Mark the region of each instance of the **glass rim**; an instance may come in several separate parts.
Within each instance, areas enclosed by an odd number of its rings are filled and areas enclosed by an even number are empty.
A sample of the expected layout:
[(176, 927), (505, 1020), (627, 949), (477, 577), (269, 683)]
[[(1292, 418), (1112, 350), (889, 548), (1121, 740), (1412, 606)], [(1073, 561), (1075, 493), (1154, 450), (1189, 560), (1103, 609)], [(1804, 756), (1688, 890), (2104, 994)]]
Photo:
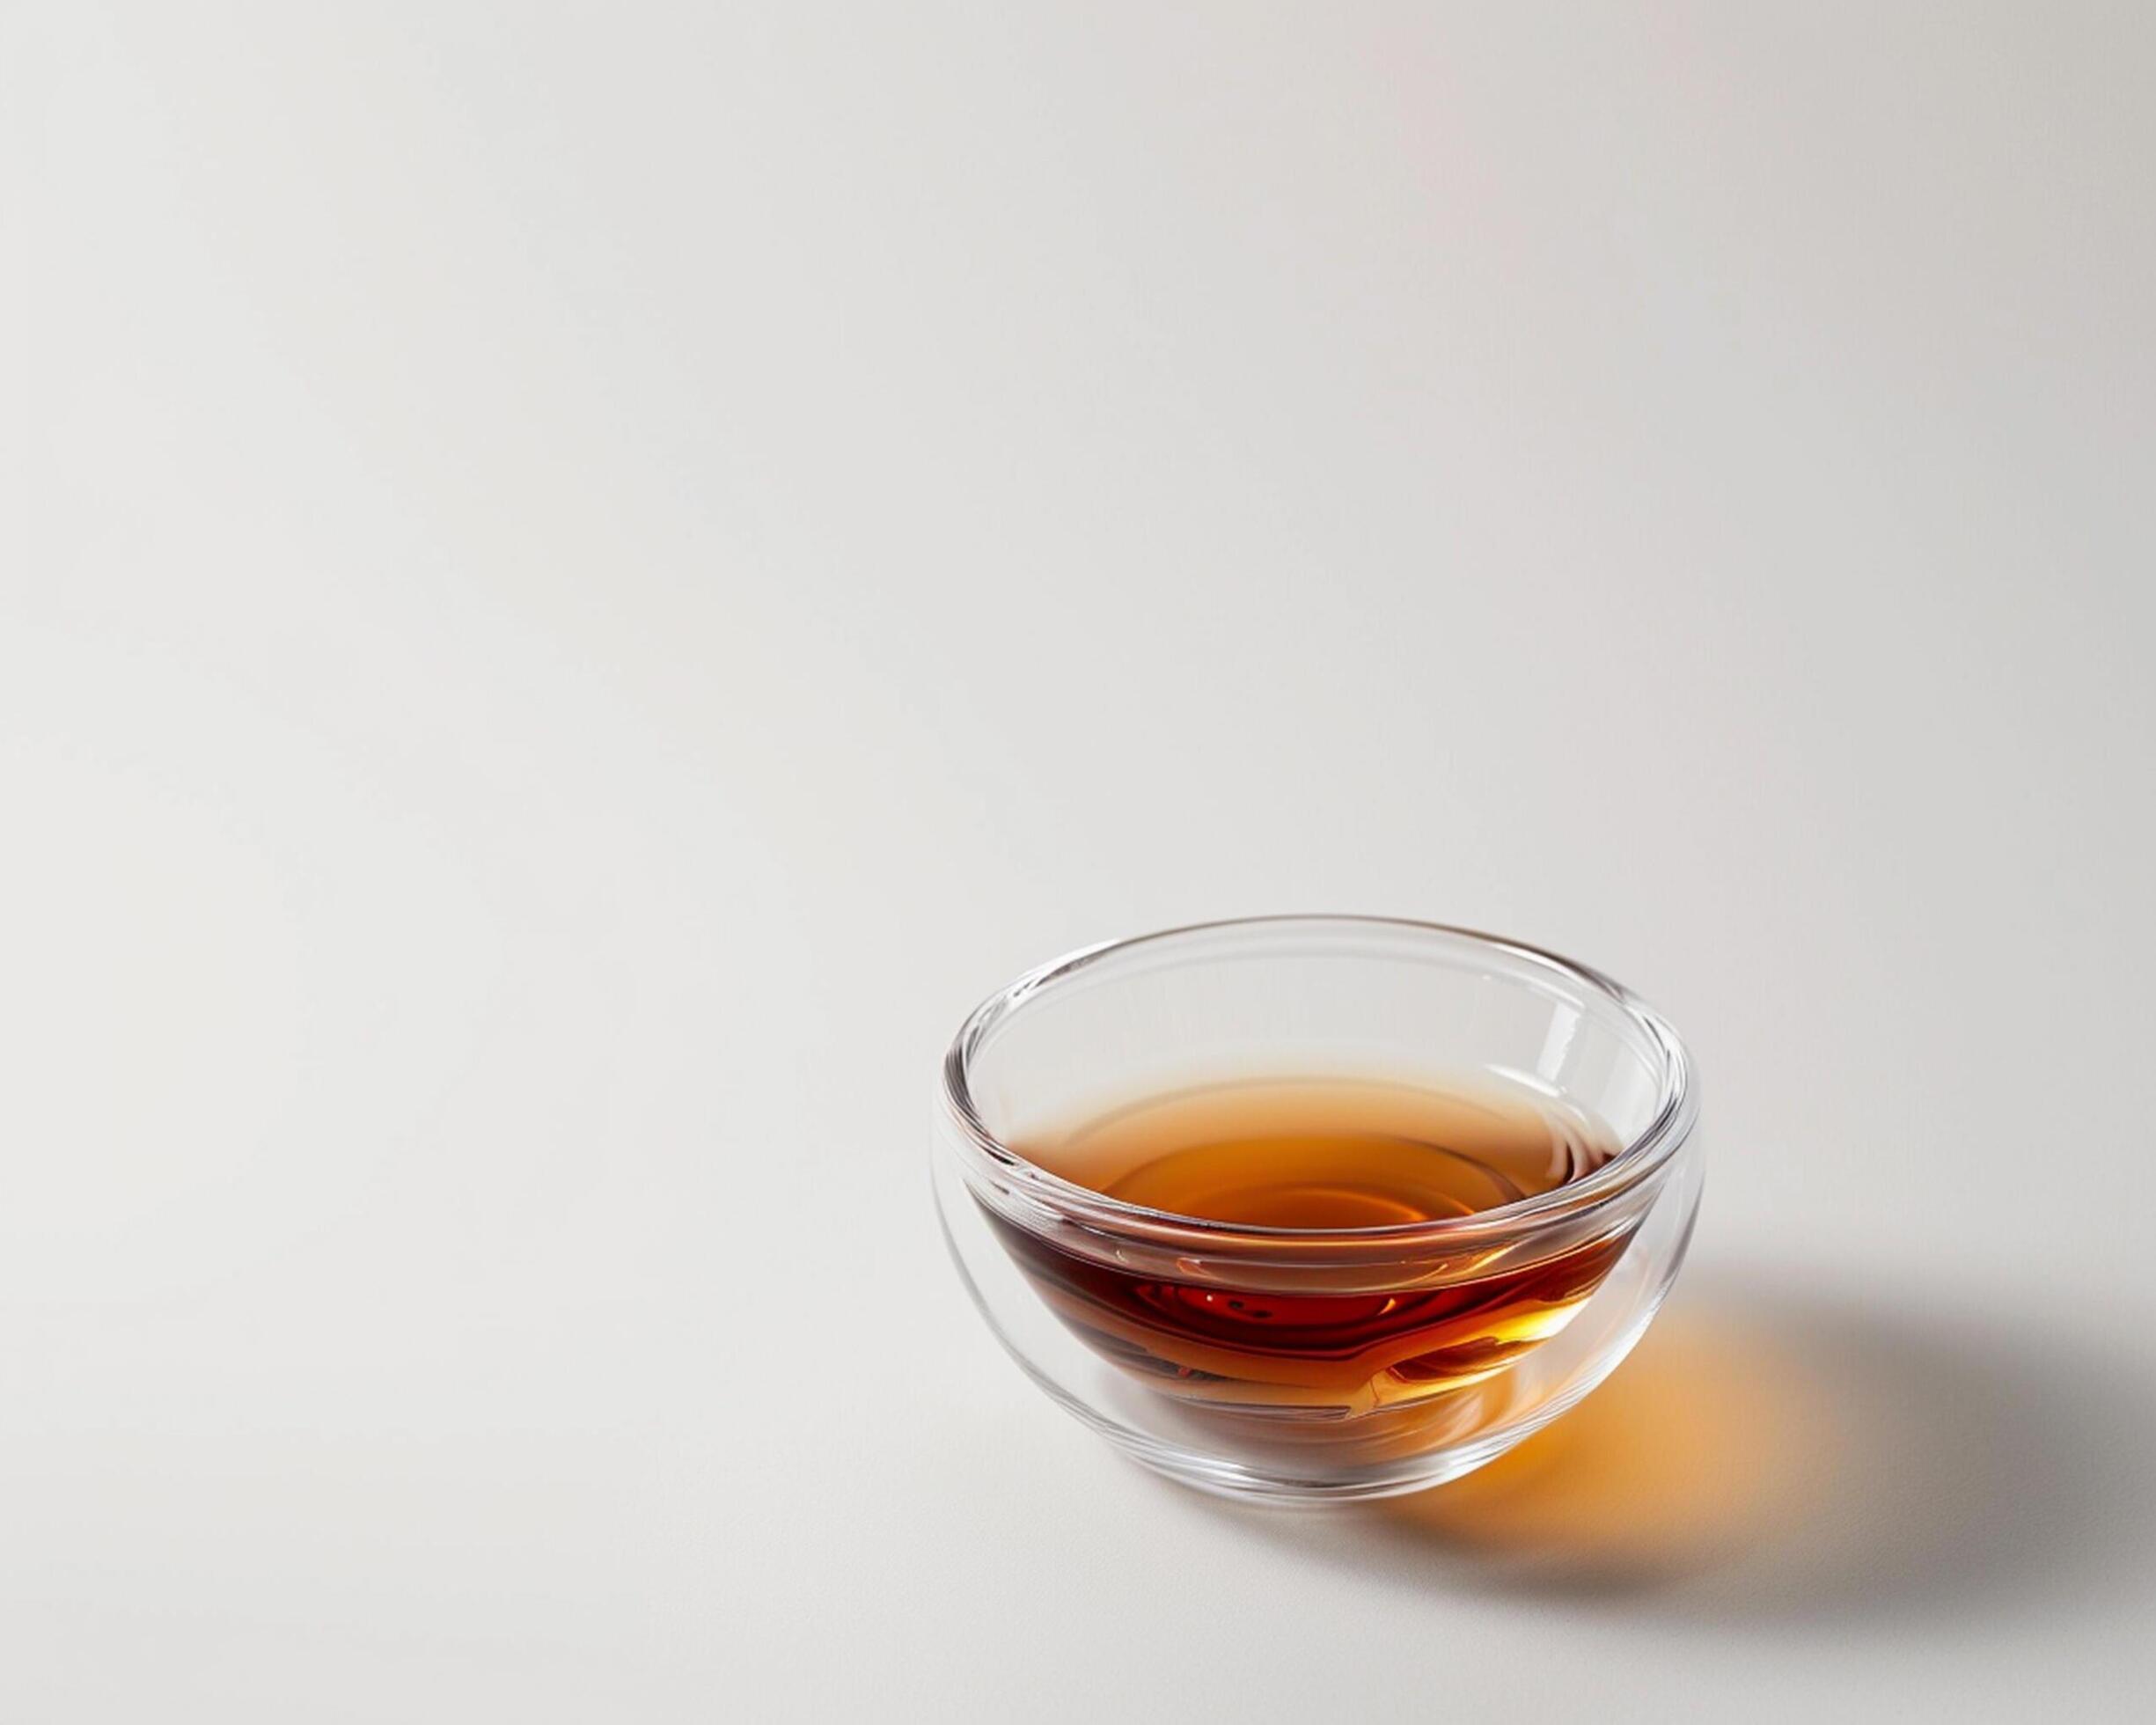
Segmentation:
[[(1588, 965), (1531, 944), (1463, 926), (1417, 919), (1353, 914), (1309, 913), (1238, 917), (1186, 924), (1088, 945), (1029, 970), (981, 1002), (964, 1020), (944, 1054), (938, 1097), (977, 1171), (1015, 1180), (1030, 1198), (1068, 1218), (1164, 1245), (1193, 1239), (1214, 1247), (1240, 1240), (1258, 1248), (1452, 1246), (1486, 1244), (1491, 1237), (1528, 1232), (1588, 1210), (1632, 1189), (1664, 1167), (1690, 1135), (1698, 1112), (1698, 1073), (1688, 1050), (1668, 1019), (1624, 986)], [(1310, 1229), (1228, 1222), (1128, 1202), (1058, 1176), (1024, 1156), (988, 1130), (972, 1098), (969, 1066), (993, 1030), (1037, 995), (1114, 957), (1151, 945), (1223, 933), (1283, 930), (1298, 926), (1314, 932), (1360, 930), (1438, 936), (1482, 947), (1553, 973), (1578, 989), (1607, 999), (1642, 1031), (1661, 1059), (1656, 1110), (1646, 1125), (1594, 1172), (1551, 1191), (1463, 1216), (1362, 1227)]]

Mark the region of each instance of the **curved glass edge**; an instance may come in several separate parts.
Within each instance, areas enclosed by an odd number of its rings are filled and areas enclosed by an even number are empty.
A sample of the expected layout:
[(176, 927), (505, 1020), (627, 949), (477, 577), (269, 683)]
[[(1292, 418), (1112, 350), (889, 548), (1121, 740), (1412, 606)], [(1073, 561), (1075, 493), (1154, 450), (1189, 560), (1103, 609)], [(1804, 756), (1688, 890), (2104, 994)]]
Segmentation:
[[(1031, 969), (981, 1003), (965, 1020), (946, 1054), (937, 1090), (939, 1120), (975, 1194), (1020, 1225), (1038, 1230), (1060, 1220), (1088, 1237), (1132, 1243), (1180, 1255), (1203, 1254), (1313, 1267), (1354, 1265), (1445, 1251), (1492, 1253), (1551, 1226), (1587, 1217), (1614, 1228), (1624, 1219), (1617, 1200), (1636, 1187), (1642, 1209), (1654, 1201), (1660, 1173), (1690, 1140), (1698, 1117), (1698, 1082), (1690, 1054), (1667, 1019), (1622, 985), (1586, 965), (1524, 943), (1453, 925), (1369, 916), (1314, 914), (1236, 919), (1192, 925), (1096, 944)], [(1483, 950), (1548, 970), (1617, 1006), (1662, 1057), (1661, 1105), (1648, 1125), (1594, 1175), (1536, 1197), (1463, 1217), (1370, 1228), (1324, 1230), (1252, 1227), (1184, 1216), (1118, 1200), (1062, 1178), (1027, 1159), (989, 1131), (972, 1103), (968, 1068), (999, 1025), (1043, 991), (1118, 956), (1169, 954), (1176, 945), (1240, 934), (1276, 943), (1296, 933), (1324, 937), (1329, 951), (1344, 936), (1439, 937), (1444, 943)]]

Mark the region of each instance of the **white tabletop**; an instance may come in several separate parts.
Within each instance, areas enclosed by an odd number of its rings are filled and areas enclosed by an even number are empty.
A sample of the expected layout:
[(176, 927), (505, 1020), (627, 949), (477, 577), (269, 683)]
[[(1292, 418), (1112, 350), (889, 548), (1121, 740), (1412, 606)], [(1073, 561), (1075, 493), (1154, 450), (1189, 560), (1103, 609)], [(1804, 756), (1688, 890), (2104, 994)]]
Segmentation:
[[(51, 7), (19, 56), (26, 370), (5, 436), (27, 551), (0, 578), (0, 1716), (21, 1719), (2147, 1718), (2156, 1546), (2150, 1138), (2156, 600), (2156, 27), (2130, 8), (2036, 7), (277, 6)], [(1096, 937), (1278, 908), (1370, 910), (1467, 922), (1568, 951), (1632, 983), (1687, 1031), (1705, 1074), (1710, 1179), (1693, 1260), (1642, 1352), (1580, 1412), (1487, 1474), (1394, 1509), (1294, 1516), (1225, 1508), (1142, 1474), (1052, 1406), (999, 1354), (943, 1261), (924, 1167), (932, 1068), (964, 1010), (1021, 967)]]

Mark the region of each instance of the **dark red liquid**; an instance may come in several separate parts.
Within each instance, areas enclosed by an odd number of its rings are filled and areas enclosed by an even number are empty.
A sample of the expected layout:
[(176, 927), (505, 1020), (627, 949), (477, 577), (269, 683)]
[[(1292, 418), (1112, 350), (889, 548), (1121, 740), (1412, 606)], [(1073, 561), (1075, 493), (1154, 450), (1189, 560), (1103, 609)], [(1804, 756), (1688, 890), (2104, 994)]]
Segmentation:
[[(1421, 1398), (1484, 1378), (1560, 1328), (1623, 1254), (1630, 1232), (1571, 1241), (1555, 1253), (1510, 1253), (1488, 1263), (1425, 1260), (1401, 1267), (1399, 1285), (1370, 1289), (1368, 1271), (1341, 1274), (1351, 1291), (1324, 1292), (1324, 1272), (1297, 1271), (1289, 1288), (1229, 1286), (1211, 1277), (1182, 1281), (1103, 1261), (992, 1215), (1005, 1246), (1060, 1317), (1099, 1351), (1166, 1391), (1212, 1402), (1360, 1412)], [(1176, 1095), (1124, 1110), (1022, 1147), (1031, 1160), (1064, 1178), (1152, 1209), (1263, 1228), (1363, 1229), (1472, 1214), (1551, 1190), (1599, 1166), (1617, 1148), (1606, 1128), (1522, 1090), (1444, 1091), (1361, 1083), (1245, 1084)]]

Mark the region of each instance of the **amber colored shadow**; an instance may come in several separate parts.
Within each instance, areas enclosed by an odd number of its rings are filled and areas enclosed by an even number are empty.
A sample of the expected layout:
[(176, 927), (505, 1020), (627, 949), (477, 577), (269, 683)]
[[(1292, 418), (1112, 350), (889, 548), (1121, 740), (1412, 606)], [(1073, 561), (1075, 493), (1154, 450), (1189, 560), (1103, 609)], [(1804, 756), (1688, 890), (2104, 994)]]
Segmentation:
[(1493, 1590), (1638, 1614), (1888, 1629), (1925, 1613), (1981, 1614), (2149, 1588), (2156, 1571), (2156, 1508), (2140, 1458), (2156, 1410), (2151, 1384), (2072, 1339), (2028, 1329), (1925, 1317), (1887, 1299), (1863, 1307), (1772, 1284), (1703, 1274), (1689, 1282), (1617, 1374), (1574, 1411), (1476, 1474), (1426, 1493), (1364, 1507), (1300, 1514), (1224, 1510), (1264, 1538), (1288, 1541), (1316, 1560), (1389, 1573), (1452, 1594)]
[(1811, 1371), (1770, 1331), (1724, 1312), (1668, 1313), (1608, 1383), (1567, 1416), (1465, 1479), (1374, 1508), (1388, 1530), (1426, 1540), (1450, 1553), (1472, 1555), (1485, 1569), (1507, 1569), (1514, 1582), (1576, 1591), (1624, 1590), (1681, 1579), (1724, 1564), (1787, 1532), (1829, 1493), (1841, 1442)]

